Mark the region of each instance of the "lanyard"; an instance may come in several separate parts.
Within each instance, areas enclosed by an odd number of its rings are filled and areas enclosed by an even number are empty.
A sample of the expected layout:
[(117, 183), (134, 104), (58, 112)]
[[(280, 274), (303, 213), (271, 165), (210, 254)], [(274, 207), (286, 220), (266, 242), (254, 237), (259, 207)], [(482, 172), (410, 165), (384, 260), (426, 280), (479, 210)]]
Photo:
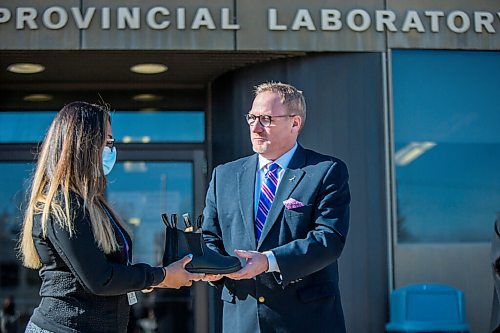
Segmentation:
[(110, 214), (107, 209), (103, 206), (102, 206), (105, 212), (109, 218), (110, 220), (119, 232), (123, 239), (125, 247), (127, 260), (127, 264), (130, 264), (129, 250), (129, 246), (125, 236), (121, 229)]

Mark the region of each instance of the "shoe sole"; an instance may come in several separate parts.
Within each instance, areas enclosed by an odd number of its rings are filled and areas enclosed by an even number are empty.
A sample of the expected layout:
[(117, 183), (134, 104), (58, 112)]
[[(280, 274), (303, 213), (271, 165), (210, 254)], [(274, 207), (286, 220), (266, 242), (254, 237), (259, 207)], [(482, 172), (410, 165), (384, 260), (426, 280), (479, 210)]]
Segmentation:
[(186, 266), (186, 270), (191, 273), (195, 273), (216, 274), (227, 274), (235, 272), (241, 269), (241, 265), (236, 265), (238, 266), (234, 266), (224, 269), (203, 268), (202, 267), (192, 268), (187, 268)]

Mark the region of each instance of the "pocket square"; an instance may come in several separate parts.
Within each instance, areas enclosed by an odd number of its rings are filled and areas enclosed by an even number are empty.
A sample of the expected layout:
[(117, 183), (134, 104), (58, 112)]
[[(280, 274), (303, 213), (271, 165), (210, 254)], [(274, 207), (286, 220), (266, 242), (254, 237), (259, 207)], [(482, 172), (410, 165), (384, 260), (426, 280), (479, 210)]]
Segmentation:
[(283, 201), (283, 203), (286, 209), (291, 209), (303, 207), (305, 206), (304, 203), (301, 202), (295, 199), (291, 198), (287, 199), (288, 200)]

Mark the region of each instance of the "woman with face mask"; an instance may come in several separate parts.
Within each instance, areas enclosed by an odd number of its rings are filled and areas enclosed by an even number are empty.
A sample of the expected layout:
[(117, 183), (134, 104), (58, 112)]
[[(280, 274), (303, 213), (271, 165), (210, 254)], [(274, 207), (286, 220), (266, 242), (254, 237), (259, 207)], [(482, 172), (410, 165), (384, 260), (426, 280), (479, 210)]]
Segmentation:
[(135, 291), (154, 288), (178, 288), (191, 285), (193, 281), (202, 279), (203, 275), (190, 273), (183, 268), (192, 259), (188, 256), (166, 267), (152, 267), (146, 264), (132, 264), (132, 244), (123, 222), (105, 199), (106, 175), (110, 172), (116, 160), (116, 154), (109, 112), (100, 106), (81, 102), (73, 102), (63, 107), (53, 121), (45, 137), (34, 174), (19, 246), (20, 254), (26, 267), (38, 269), (42, 282), (40, 291), (41, 301), (31, 317), (25, 332), (126, 332), (130, 306), (136, 302)]

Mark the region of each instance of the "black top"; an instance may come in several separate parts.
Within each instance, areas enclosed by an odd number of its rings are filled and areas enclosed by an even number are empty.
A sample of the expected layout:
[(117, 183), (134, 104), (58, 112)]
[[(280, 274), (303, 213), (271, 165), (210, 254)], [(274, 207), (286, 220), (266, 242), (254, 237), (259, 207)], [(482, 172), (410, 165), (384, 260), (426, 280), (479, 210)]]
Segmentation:
[[(130, 308), (126, 293), (148, 288), (161, 282), (164, 278), (164, 273), (161, 267), (152, 267), (146, 264), (127, 265), (127, 258), (123, 238), (115, 225), (115, 236), (122, 250), (106, 255), (98, 248), (93, 235), (89, 214), (83, 207), (83, 200), (76, 194), (70, 193), (70, 212), (73, 217), (74, 233), (70, 239), (68, 230), (61, 228), (51, 216), (47, 224), (47, 238), (42, 237), (41, 222), (41, 214), (34, 216), (33, 237), (37, 251), (40, 256), (42, 264), (39, 274), (42, 280), (40, 291), (41, 301), (31, 317), (31, 321), (41, 328), (55, 332), (126, 332)], [(120, 228), (129, 243), (131, 257), (131, 239), (125, 230)]]

